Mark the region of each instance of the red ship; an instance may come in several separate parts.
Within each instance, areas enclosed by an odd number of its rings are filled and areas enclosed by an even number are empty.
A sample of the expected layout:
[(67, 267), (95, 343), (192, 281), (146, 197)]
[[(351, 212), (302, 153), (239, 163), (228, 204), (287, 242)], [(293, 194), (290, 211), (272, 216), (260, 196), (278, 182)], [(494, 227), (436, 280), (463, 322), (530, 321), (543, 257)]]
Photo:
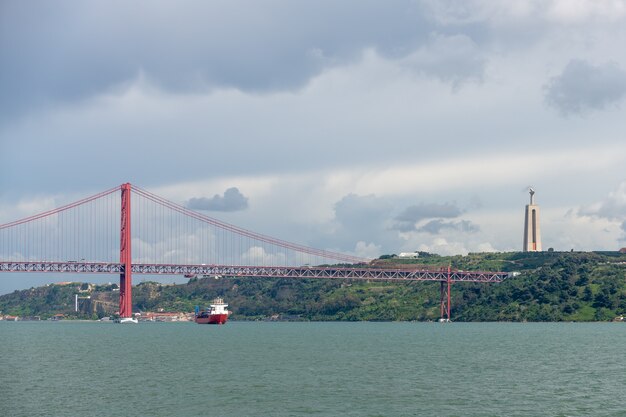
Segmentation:
[(230, 313), (227, 309), (228, 305), (224, 303), (222, 298), (216, 298), (211, 306), (210, 304), (210, 309), (205, 310), (201, 312), (196, 310), (195, 322), (199, 324), (225, 324), (227, 321)]

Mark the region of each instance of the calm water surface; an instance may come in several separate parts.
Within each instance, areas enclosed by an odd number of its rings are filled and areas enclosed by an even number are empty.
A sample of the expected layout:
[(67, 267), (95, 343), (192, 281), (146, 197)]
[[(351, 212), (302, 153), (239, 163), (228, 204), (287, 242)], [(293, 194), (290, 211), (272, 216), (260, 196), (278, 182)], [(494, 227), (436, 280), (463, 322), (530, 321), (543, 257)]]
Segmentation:
[(391, 323), (252, 323), (230, 322), (224, 326), (202, 326), (191, 323), (145, 323), (130, 325), (90, 322), (0, 322), (0, 416), (435, 416), (626, 416), (626, 324), (516, 324), (494, 323), (481, 324)]

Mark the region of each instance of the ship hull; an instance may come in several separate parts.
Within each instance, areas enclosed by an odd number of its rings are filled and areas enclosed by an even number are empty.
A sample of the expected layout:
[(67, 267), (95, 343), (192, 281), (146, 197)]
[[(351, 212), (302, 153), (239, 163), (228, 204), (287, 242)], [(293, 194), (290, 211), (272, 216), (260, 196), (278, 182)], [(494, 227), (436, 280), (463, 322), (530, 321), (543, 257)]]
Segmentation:
[(195, 322), (199, 324), (216, 324), (220, 325), (226, 323), (228, 319), (228, 314), (212, 314), (207, 317), (203, 317), (199, 316), (195, 318)]

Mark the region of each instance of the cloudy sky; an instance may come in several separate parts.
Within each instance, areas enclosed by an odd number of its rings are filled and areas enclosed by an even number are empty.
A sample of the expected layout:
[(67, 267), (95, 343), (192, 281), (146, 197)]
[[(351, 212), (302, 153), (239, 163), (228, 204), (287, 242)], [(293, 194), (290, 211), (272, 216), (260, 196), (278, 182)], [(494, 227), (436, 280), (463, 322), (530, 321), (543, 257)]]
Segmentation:
[(626, 0), (439, 1), (197, 1), (30, 2), (2, 0), (0, 10), (0, 225), (127, 182), (219, 219), (297, 243), (369, 257), (418, 250), (446, 254), (521, 250), (524, 208), (528, 201), (527, 187), (533, 185), (541, 212), (543, 247), (558, 250), (617, 250), (626, 243)]

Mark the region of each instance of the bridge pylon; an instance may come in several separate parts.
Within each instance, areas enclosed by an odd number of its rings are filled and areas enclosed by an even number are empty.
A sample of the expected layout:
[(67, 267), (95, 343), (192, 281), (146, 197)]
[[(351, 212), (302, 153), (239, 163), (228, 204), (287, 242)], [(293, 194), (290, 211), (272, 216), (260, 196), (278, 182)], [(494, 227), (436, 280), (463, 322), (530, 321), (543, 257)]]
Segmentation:
[(128, 318), (132, 317), (132, 267), (131, 244), (131, 183), (126, 183), (121, 186), (121, 213), (120, 246), (120, 263), (122, 267), (120, 275), (120, 294), (119, 313), (121, 318)]
[(444, 281), (440, 281), (440, 322), (449, 322), (451, 317), (451, 287), (452, 283), (451, 276), (451, 269), (449, 265), (447, 272), (447, 279)]

